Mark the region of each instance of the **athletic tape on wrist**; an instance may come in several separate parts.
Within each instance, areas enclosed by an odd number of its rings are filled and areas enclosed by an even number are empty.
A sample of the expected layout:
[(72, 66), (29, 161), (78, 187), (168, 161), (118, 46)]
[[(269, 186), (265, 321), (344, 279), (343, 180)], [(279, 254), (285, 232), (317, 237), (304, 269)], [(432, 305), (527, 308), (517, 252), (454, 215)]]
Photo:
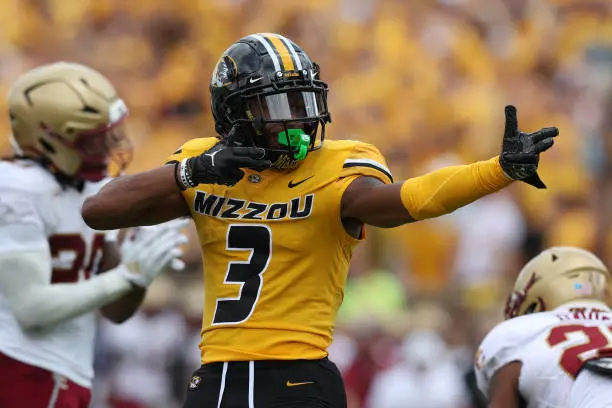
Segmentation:
[(190, 160), (186, 158), (181, 161), (179, 168), (179, 175), (181, 183), (185, 186), (185, 190), (187, 188), (192, 188), (196, 186), (191, 177), (190, 170), (189, 171), (188, 160)]
[(186, 190), (186, 188), (181, 182), (179, 179), (180, 166), (180, 162), (178, 162), (174, 164), (174, 176), (175, 182), (178, 188), (182, 191)]

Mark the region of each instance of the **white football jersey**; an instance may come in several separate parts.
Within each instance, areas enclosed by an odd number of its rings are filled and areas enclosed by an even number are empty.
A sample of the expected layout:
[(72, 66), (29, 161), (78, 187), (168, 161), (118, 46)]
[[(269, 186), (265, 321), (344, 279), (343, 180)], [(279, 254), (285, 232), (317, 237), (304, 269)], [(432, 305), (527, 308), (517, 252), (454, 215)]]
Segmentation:
[(518, 390), (527, 403), (527, 408), (550, 408), (565, 407), (573, 381), (585, 361), (604, 353), (606, 348), (612, 346), (612, 312), (604, 304), (581, 302), (564, 305), (554, 310), (517, 317), (500, 323), (485, 337), (476, 355), (475, 362), (476, 377), (479, 388), (487, 397), (490, 383), (496, 372), (507, 364), (517, 361), (522, 363)]
[[(81, 208), (85, 198), (96, 193), (104, 182), (86, 184), (82, 193), (73, 188), (63, 188), (50, 173), (35, 163), (26, 161), (8, 162), (0, 161), (0, 252), (15, 252), (45, 249), (50, 251), (53, 264), (51, 283), (70, 283), (84, 280), (97, 273), (103, 256), (104, 234), (87, 227), (81, 216)], [(89, 313), (66, 322), (48, 331), (39, 333), (23, 333), (7, 301), (0, 291), (0, 352), (20, 361), (52, 371), (64, 376), (84, 387), (90, 387), (93, 376), (93, 347), (95, 332), (95, 313)]]

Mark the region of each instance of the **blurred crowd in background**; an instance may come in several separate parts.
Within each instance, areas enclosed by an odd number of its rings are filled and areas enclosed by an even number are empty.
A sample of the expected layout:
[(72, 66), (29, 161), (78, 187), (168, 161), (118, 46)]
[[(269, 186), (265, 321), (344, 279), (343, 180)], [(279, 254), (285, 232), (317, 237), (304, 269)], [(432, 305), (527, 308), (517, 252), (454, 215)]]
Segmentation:
[[(473, 392), (472, 362), (475, 348), (489, 329), (501, 319), (505, 298), (522, 263), (549, 245), (574, 245), (590, 249), (612, 263), (612, 246), (607, 209), (612, 208), (612, 6), (609, 0), (92, 0), (0, 0), (0, 93), (5, 94), (13, 78), (39, 64), (60, 60), (90, 64), (113, 80), (131, 110), (127, 126), (136, 151), (128, 173), (155, 167), (187, 139), (214, 135), (208, 100), (208, 80), (222, 50), (241, 37), (252, 32), (279, 32), (296, 41), (322, 68), (322, 77), (330, 86), (329, 102), (333, 121), (327, 137), (357, 139), (373, 143), (384, 153), (397, 181), (445, 166), (489, 158), (499, 152), (506, 103), (518, 106), (519, 125), (524, 131), (555, 125), (561, 130), (555, 147), (541, 162), (541, 176), (550, 188), (541, 191), (520, 183), (447, 216), (391, 230), (369, 229), (355, 256), (330, 355), (343, 371), (352, 408), (467, 408), (484, 406)], [(191, 372), (199, 366), (198, 342), (202, 311), (202, 277), (196, 236), (187, 252), (187, 272), (165, 276), (153, 285), (141, 312), (121, 327), (101, 322), (94, 408), (171, 408), (179, 405)], [(10, 153), (8, 114), (0, 115), (0, 153)], [(5, 100), (0, 98), (0, 110), (6, 111)]]

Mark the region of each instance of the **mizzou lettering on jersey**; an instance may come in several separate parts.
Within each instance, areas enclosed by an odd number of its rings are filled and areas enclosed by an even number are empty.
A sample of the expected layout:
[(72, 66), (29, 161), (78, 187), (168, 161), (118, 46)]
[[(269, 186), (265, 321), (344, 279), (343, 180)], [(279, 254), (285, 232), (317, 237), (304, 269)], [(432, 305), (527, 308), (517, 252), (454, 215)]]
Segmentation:
[[(182, 192), (194, 220), (202, 250), (204, 281), (204, 306), (201, 349), (202, 362), (261, 360), (317, 359), (325, 357), (332, 337), (337, 312), (342, 302), (349, 263), (355, 246), (359, 241), (345, 231), (341, 218), (341, 195), (355, 178), (362, 176), (374, 177), (385, 183), (392, 183), (391, 175), (377, 149), (368, 144), (351, 141), (326, 141), (321, 149), (310, 152), (297, 168), (290, 171), (267, 170), (260, 172), (244, 169), (245, 177), (234, 186), (202, 185)], [(168, 163), (201, 154), (218, 142), (215, 138), (189, 140), (179, 151), (168, 158)]]
[(271, 221), (285, 219), (297, 219), (306, 218), (310, 216), (312, 212), (314, 200), (314, 194), (309, 194), (305, 196), (293, 198), (288, 202), (284, 203), (275, 203), (269, 204), (253, 202), (237, 199), (221, 197), (198, 190), (196, 192), (193, 207), (195, 212), (215, 217), (230, 219), (261, 220)]

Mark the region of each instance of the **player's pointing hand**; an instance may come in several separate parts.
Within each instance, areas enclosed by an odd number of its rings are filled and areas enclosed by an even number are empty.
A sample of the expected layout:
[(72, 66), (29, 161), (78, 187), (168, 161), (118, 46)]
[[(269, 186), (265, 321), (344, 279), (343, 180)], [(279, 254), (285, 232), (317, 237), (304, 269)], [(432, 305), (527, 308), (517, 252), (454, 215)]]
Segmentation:
[(525, 182), (538, 188), (547, 188), (537, 173), (540, 152), (541, 153), (549, 149), (554, 143), (554, 137), (558, 135), (560, 131), (555, 127), (550, 127), (544, 128), (532, 133), (526, 133), (519, 130), (518, 127), (517, 112), (514, 106), (510, 105), (505, 107), (505, 114), (506, 118), (502, 149), (499, 161), (502, 168), (507, 176), (515, 180), (520, 180)]
[(244, 175), (242, 168), (247, 168), (261, 171), (271, 167), (271, 162), (264, 157), (265, 153), (264, 149), (255, 147), (249, 147), (229, 146), (222, 142), (219, 142), (209, 150), (198, 156), (183, 160), (177, 170), (177, 179), (180, 185), (186, 188), (194, 187), (200, 184), (217, 184), (230, 186), (234, 185), (241, 180)]

